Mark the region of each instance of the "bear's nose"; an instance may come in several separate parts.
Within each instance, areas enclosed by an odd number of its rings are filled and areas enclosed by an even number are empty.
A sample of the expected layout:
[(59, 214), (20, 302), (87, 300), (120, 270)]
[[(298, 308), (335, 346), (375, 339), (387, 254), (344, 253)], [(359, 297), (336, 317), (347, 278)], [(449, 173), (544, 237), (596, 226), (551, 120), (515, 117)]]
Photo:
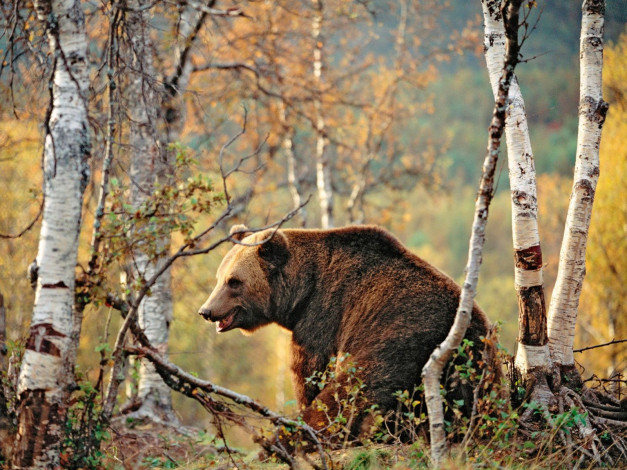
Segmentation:
[(209, 320), (210, 320), (211, 314), (211, 310), (209, 309), (201, 308), (198, 312), (204, 319)]

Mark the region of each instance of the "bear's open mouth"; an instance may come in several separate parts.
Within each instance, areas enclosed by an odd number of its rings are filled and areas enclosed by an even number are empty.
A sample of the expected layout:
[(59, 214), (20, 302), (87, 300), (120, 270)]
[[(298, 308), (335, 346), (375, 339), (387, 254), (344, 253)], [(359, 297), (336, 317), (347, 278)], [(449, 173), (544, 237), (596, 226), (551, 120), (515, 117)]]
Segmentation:
[(227, 331), (232, 327), (235, 315), (235, 312), (232, 312), (224, 318), (218, 321), (216, 325), (216, 331), (219, 333)]

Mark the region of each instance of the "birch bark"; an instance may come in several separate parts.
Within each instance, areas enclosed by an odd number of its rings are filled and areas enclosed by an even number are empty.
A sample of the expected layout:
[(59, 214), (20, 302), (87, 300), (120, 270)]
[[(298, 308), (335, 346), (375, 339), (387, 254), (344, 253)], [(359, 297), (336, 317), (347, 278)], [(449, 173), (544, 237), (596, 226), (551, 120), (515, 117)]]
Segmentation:
[[(166, 174), (168, 166), (167, 155), (159, 142), (157, 131), (157, 114), (161, 101), (155, 87), (155, 72), (152, 60), (152, 50), (142, 1), (134, 2), (134, 11), (129, 12), (127, 24), (132, 46), (134, 70), (139, 71), (130, 87), (131, 105), (129, 111), (131, 115), (130, 143), (133, 154), (131, 165), (131, 205), (138, 210), (149, 198), (160, 175)], [(171, 271), (167, 270), (159, 277), (151, 288), (151, 294), (143, 299), (138, 310), (138, 323), (150, 341), (162, 354), (166, 355), (169, 336), (169, 326), (172, 319)], [(150, 361), (143, 359), (140, 363), (137, 399), (140, 406), (133, 414), (136, 418), (147, 418), (157, 422), (177, 422), (176, 417), (172, 408), (171, 391), (161, 378)], [(138, 249), (133, 253), (135, 276), (144, 280), (150, 279), (161, 266), (169, 248), (169, 237), (159, 237), (155, 240), (150, 240), (150, 226), (137, 228), (143, 241), (138, 245)], [(154, 257), (151, 252), (158, 253)]]
[[(533, 152), (531, 146), (523, 98), (516, 77), (512, 76), (506, 112), (506, 136), (511, 196), (513, 241), (515, 264), (515, 286), (518, 298), (519, 312), (518, 344), (515, 362), (516, 368), (525, 382), (536, 368), (546, 369), (550, 368), (545, 300), (543, 287), (542, 254), (538, 229), (536, 181)], [(485, 27), (484, 36), (484, 49), (491, 86), (496, 99), (498, 85), (505, 57), (505, 30), (500, 9), (501, 1), (482, 0), (482, 5)]]
[(505, 0), (501, 13), (505, 16), (506, 32), (506, 50), (505, 59), (498, 85), (489, 132), (487, 151), (483, 166), (482, 176), (476, 202), (466, 270), (466, 274), (454, 323), (446, 338), (434, 351), (423, 369), (422, 374), (425, 391), (425, 400), (428, 408), (431, 442), (431, 455), (435, 467), (439, 468), (447, 452), (442, 399), (440, 392), (440, 380), (445, 366), (462, 341), (472, 317), (473, 303), (477, 287), (489, 207), (494, 191), (494, 176), (502, 135), (505, 127), (506, 107), (511, 82), (514, 76), (514, 69), (518, 61), (518, 14), (522, 0)]
[(316, 180), (320, 209), (320, 216), (321, 228), (326, 229), (334, 226), (333, 207), (333, 194), (331, 184), (331, 176), (328, 155), (326, 151), (325, 123), (322, 103), (320, 97), (322, 93), (323, 45), (322, 28), (324, 16), (324, 9), (322, 0), (313, 0), (314, 12), (312, 22), (312, 36), (314, 41), (313, 62), (313, 71), (315, 87), (314, 107), (315, 115), (316, 149), (315, 153), (316, 171)]
[[(286, 106), (283, 102), (279, 102), (279, 120), (283, 129), (284, 135), (282, 144), (285, 154), (287, 166), (287, 174), (288, 186), (292, 201), (293, 210), (302, 206), (302, 199), (297, 175), (296, 162), (296, 156), (294, 150), (294, 141), (295, 129), (293, 125), (288, 122), (288, 116)], [(305, 207), (301, 207), (300, 212), (301, 226), (304, 228), (307, 224), (307, 213)]]
[(91, 148), (87, 112), (88, 65), (84, 13), (78, 0), (38, 0), (34, 4), (39, 21), (44, 24), (53, 61), (53, 70), (50, 109), (45, 124), (43, 193), (45, 201), (37, 258), (38, 274), (33, 314), (18, 383), (19, 407), (19, 426), (12, 464), (14, 468), (56, 468), (59, 464), (59, 451), (63, 440), (69, 395), (75, 385), (73, 374), (76, 345), (72, 345), (74, 326), (73, 311), (75, 295), (75, 273), (83, 194), (89, 179), (88, 159)]
[(599, 174), (599, 148), (602, 129), (609, 105), (602, 98), (603, 39), (605, 4), (604, 0), (584, 0), (582, 8), (582, 24), (580, 42), (580, 95), (578, 136), (574, 179), (560, 255), (558, 275), (549, 307), (548, 335), (551, 354), (554, 362), (565, 368), (574, 368), (573, 346), (580, 293), (585, 275), (585, 253), (594, 197)]

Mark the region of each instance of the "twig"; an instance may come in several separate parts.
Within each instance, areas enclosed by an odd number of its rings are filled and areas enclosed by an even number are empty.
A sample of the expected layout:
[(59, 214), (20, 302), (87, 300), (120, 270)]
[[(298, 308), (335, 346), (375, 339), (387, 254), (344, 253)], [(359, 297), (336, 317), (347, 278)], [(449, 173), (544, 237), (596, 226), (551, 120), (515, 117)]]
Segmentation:
[(0, 233), (0, 239), (16, 239), (21, 237), (32, 228), (39, 219), (43, 213), (44, 201), (43, 196), (42, 198), (38, 212), (33, 220), (21, 231), (17, 235), (5, 234)]
[(622, 343), (627, 342), (627, 339), (622, 339), (618, 340), (614, 339), (613, 340), (607, 343), (591, 346), (586, 347), (579, 349), (575, 349), (574, 348), (573, 353), (580, 353), (589, 350), (605, 347), (615, 344), (619, 344)]

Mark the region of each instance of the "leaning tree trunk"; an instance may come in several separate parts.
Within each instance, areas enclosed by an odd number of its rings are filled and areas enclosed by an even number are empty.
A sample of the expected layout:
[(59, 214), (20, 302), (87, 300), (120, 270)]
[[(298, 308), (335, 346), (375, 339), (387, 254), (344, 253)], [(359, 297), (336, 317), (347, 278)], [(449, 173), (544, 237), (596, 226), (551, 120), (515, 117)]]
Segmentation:
[[(518, 298), (519, 314), (518, 342), (515, 362), (516, 374), (525, 383), (534, 382), (534, 400), (545, 402), (553, 396), (545, 379), (551, 366), (548, 344), (546, 310), (543, 283), (542, 256), (537, 219), (536, 179), (533, 152), (531, 146), (523, 98), (515, 75), (510, 86), (506, 114), (506, 132), (512, 213), (512, 226), (515, 266), (515, 286)], [(500, 10), (501, 1), (493, 2), (482, 0), (482, 6), (485, 25), (484, 40), (484, 50), (492, 88), (496, 97), (498, 85), (505, 56), (505, 30)]]
[(454, 352), (460, 345), (472, 318), (472, 313), (482, 256), (489, 207), (494, 191), (494, 175), (502, 136), (505, 126), (505, 109), (511, 82), (514, 75), (514, 69), (518, 61), (518, 13), (522, 0), (506, 1), (504, 3), (503, 13), (507, 26), (507, 50), (498, 85), (489, 132), (487, 152), (484, 162), (480, 186), (476, 202), (465, 278), (454, 323), (446, 338), (431, 355), (422, 371), (425, 393), (425, 400), (428, 410), (431, 441), (431, 454), (434, 465), (437, 469), (441, 465), (447, 450), (442, 397), (440, 392), (440, 381), (444, 368)]
[(602, 97), (603, 33), (605, 2), (601, 0), (585, 0), (582, 9), (582, 25), (580, 41), (580, 95), (578, 136), (574, 179), (561, 250), (557, 280), (550, 303), (548, 328), (549, 344), (553, 361), (561, 367), (563, 372), (575, 379), (578, 375), (574, 368), (573, 346), (580, 293), (585, 274), (585, 258), (587, 238), (595, 192), (599, 174), (599, 151), (601, 132), (609, 106)]
[[(130, 88), (130, 112), (131, 116), (130, 141), (132, 151), (131, 172), (131, 204), (137, 211), (150, 198), (160, 173), (165, 173), (167, 154), (159, 143), (157, 125), (157, 110), (160, 105), (160, 97), (156, 90), (155, 72), (152, 61), (152, 52), (142, 0), (138, 1), (134, 12), (128, 14), (127, 25), (132, 48), (134, 70), (139, 71)], [(138, 322), (148, 339), (164, 356), (168, 352), (169, 328), (173, 311), (170, 270), (166, 270), (150, 289), (151, 294), (143, 299), (138, 310)], [(135, 410), (133, 416), (137, 418), (147, 418), (156, 422), (177, 422), (172, 406), (171, 391), (161, 378), (150, 361), (143, 359), (140, 363)], [(135, 278), (149, 280), (159, 268), (169, 249), (169, 235), (158, 235), (155, 240), (150, 240), (154, 222), (148, 221), (136, 228), (137, 234), (142, 240), (133, 255), (134, 260)]]
[(90, 154), (90, 140), (87, 113), (88, 67), (84, 14), (80, 2), (75, 0), (55, 1), (40, 0), (35, 2), (38, 19), (44, 24), (51, 52), (53, 69), (50, 109), (44, 123), (45, 129), (43, 179), (44, 208), (38, 252), (36, 260), (38, 268), (34, 309), (18, 383), (19, 428), (12, 462), (13, 468), (55, 468), (59, 466), (59, 452), (63, 441), (69, 396), (75, 385), (73, 373), (77, 345), (72, 345), (75, 275), (83, 193), (89, 179), (87, 160)]
[(326, 229), (334, 226), (333, 209), (333, 195), (331, 183), (331, 173), (330, 164), (326, 147), (325, 124), (323, 109), (321, 98), (322, 93), (323, 45), (322, 29), (324, 10), (322, 0), (313, 0), (314, 10), (312, 24), (312, 34), (314, 42), (313, 63), (313, 71), (315, 87), (314, 96), (316, 147), (315, 153), (316, 171), (316, 179), (320, 209), (320, 220), (321, 228)]

